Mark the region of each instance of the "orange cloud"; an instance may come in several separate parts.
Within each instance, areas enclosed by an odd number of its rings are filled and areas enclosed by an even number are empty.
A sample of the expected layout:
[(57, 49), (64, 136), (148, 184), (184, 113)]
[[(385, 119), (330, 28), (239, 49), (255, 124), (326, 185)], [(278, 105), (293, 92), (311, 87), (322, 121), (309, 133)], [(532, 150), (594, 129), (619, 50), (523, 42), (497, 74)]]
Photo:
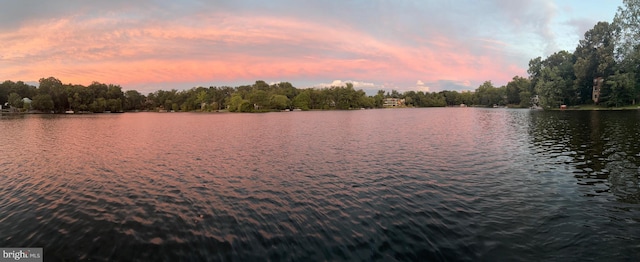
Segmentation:
[(420, 43), (409, 43), (379, 38), (340, 24), (323, 24), (308, 22), (300, 19), (263, 16), (247, 17), (219, 14), (167, 21), (152, 21), (124, 20), (116, 16), (82, 20), (76, 17), (57, 19), (28, 24), (14, 31), (0, 33), (0, 42), (5, 44), (0, 74), (12, 80), (34, 81), (42, 77), (55, 76), (64, 82), (86, 84), (95, 81), (118, 84), (128, 89), (154, 84), (188, 82), (248, 81), (260, 79), (328, 79), (357, 79), (369, 82), (384, 82), (407, 83), (407, 87), (415, 86), (415, 78), (430, 83), (443, 79), (454, 81), (471, 81), (479, 83), (485, 80), (507, 81), (517, 74), (524, 74), (524, 69), (506, 61), (499, 55), (500, 48), (491, 41), (484, 41), (486, 54), (474, 54), (467, 48), (468, 43), (438, 35), (419, 37)]

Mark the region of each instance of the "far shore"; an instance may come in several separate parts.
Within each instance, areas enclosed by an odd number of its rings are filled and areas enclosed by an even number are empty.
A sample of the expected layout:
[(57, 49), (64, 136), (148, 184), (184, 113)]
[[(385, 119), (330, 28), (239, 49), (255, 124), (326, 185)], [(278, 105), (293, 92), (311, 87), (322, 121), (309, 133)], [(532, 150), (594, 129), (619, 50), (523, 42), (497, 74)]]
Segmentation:
[(561, 111), (565, 110), (570, 111), (612, 111), (633, 110), (640, 110), (640, 105), (632, 105), (620, 107), (610, 107), (599, 105), (579, 105), (575, 106), (568, 106), (565, 108), (549, 108), (544, 110)]
[[(85, 112), (87, 111), (69, 113), (63, 112), (46, 112), (35, 110), (12, 112), (3, 110), (0, 111), (0, 115), (14, 115), (37, 114), (53, 114), (60, 115), (69, 114), (73, 115), (90, 114), (131, 113), (144, 112), (167, 113), (232, 113), (227, 110), (199, 111), (177, 111), (155, 110), (137, 110), (131, 111), (111, 112), (107, 111), (103, 112)], [(608, 107), (600, 105), (578, 105), (576, 106), (568, 106), (564, 108), (556, 107), (558, 108), (540, 108), (540, 110), (549, 111), (621, 111), (640, 110), (640, 105), (632, 105), (620, 107)], [(343, 111), (345, 110), (329, 109), (312, 109), (308, 110), (298, 110), (301, 111)], [(253, 112), (254, 113), (281, 112), (285, 112), (285, 110), (267, 110), (263, 111)], [(408, 108), (417, 108), (413, 107), (401, 106), (403, 107), (383, 108), (369, 108), (369, 110), (374, 109), (385, 109)], [(496, 108), (528, 109), (530, 108), (502, 106), (500, 107), (493, 107)], [(473, 106), (467, 106), (473, 108), (490, 108), (492, 107), (480, 106), (475, 105)], [(458, 106), (448, 106), (445, 108), (465, 108)], [(352, 111), (357, 109), (348, 109)]]

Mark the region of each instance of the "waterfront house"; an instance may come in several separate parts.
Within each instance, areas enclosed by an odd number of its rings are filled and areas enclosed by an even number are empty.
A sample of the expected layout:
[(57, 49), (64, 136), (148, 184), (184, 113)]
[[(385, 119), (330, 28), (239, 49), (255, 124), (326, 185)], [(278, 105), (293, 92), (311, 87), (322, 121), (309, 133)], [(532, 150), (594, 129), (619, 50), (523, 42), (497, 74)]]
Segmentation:
[(598, 78), (594, 78), (593, 82), (592, 93), (592, 99), (596, 105), (597, 104), (598, 104), (600, 96), (600, 94), (603, 82), (603, 78), (601, 77), (596, 77)]
[(384, 98), (383, 102), (383, 106), (386, 107), (396, 107), (403, 106), (405, 102), (405, 99), (393, 98)]

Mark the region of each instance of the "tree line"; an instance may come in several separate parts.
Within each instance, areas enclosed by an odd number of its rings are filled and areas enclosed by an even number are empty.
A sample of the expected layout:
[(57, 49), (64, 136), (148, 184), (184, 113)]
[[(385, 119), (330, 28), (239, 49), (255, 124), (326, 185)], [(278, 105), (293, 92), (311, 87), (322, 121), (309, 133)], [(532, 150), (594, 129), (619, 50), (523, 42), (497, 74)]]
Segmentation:
[[(15, 82), (8, 80), (0, 84), (0, 105), (7, 105), (14, 109), (35, 110), (46, 112), (54, 111), (60, 113), (69, 110), (73, 110), (91, 112), (103, 112), (108, 111), (121, 112), (127, 108), (132, 100), (125, 96), (131, 93), (138, 93), (135, 91), (128, 91), (124, 94), (120, 85), (106, 84), (95, 82), (88, 86), (69, 84), (63, 84), (60, 80), (53, 77), (39, 79), (39, 87), (32, 86), (21, 81)], [(25, 98), (29, 98), (30, 102), (25, 101)]]
[[(595, 24), (593, 28), (584, 33), (584, 37), (580, 40), (574, 51), (561, 50), (550, 55), (545, 58), (537, 57), (529, 61), (527, 73), (528, 77), (516, 76), (504, 86), (496, 87), (489, 81), (484, 82), (474, 92), (471, 100), (464, 100), (464, 103), (488, 106), (494, 105), (516, 107), (540, 106), (544, 108), (557, 108), (562, 105), (572, 106), (589, 105), (596, 105), (610, 107), (619, 107), (633, 105), (640, 100), (640, 18), (640, 0), (624, 0), (623, 5), (619, 7), (612, 22), (601, 21)], [(460, 94), (453, 93), (454, 98)]]
[[(460, 94), (454, 91), (445, 91), (437, 93), (408, 91), (402, 94), (395, 90), (388, 92), (380, 90), (374, 96), (369, 96), (361, 89), (355, 89), (351, 83), (341, 86), (334, 86), (322, 88), (310, 88), (300, 89), (287, 82), (269, 84), (260, 80), (251, 85), (245, 85), (234, 87), (224, 86), (196, 87), (186, 90), (160, 90), (144, 95), (135, 90), (122, 91), (122, 86), (95, 82), (87, 86), (72, 84), (64, 84), (56, 77), (40, 78), (38, 87), (19, 81), (15, 82), (8, 80), (0, 84), (0, 105), (7, 105), (15, 109), (62, 113), (69, 110), (77, 112), (90, 112), (159, 111), (163, 110), (184, 111), (212, 111), (227, 110), (233, 112), (260, 112), (290, 109), (313, 110), (328, 110), (333, 109), (342, 110), (366, 108), (383, 108), (385, 98), (397, 98), (405, 100), (402, 106), (419, 107), (433, 107), (457, 104), (473, 100), (471, 92)], [(25, 103), (24, 98), (32, 99), (30, 103)]]
[[(584, 33), (584, 38), (580, 40), (574, 52), (563, 50), (554, 53), (545, 58), (539, 57), (530, 60), (528, 71), (528, 86), (523, 82), (516, 86), (527, 87), (520, 91), (520, 101), (530, 94), (539, 98), (539, 105), (545, 108), (556, 108), (561, 105), (572, 106), (590, 104), (612, 107), (635, 105), (640, 97), (640, 19), (640, 0), (624, 0), (623, 5), (619, 7), (612, 22), (600, 21), (591, 29)], [(510, 82), (502, 92), (509, 96), (515, 89), (509, 87)], [(513, 94), (509, 99), (517, 97)], [(525, 81), (520, 78), (516, 81)]]
[[(474, 92), (441, 91), (437, 92), (409, 91), (404, 92), (379, 90), (375, 95), (368, 95), (361, 89), (355, 89), (352, 83), (347, 83), (343, 86), (335, 86), (320, 88), (297, 88), (288, 82), (269, 84), (260, 80), (251, 85), (245, 85), (234, 87), (225, 86), (195, 87), (185, 90), (160, 90), (144, 95), (135, 90), (122, 91), (122, 86), (95, 82), (87, 86), (74, 84), (64, 84), (56, 77), (40, 78), (38, 87), (19, 81), (15, 82), (8, 80), (0, 84), (0, 104), (19, 109), (61, 113), (70, 110), (77, 112), (92, 112), (97, 113), (107, 111), (113, 112), (136, 111), (214, 111), (227, 110), (231, 112), (260, 112), (290, 109), (313, 110), (342, 110), (366, 108), (384, 108), (384, 100), (388, 98), (402, 99), (402, 107), (437, 107), (467, 105), (485, 106), (498, 105), (508, 105), (516, 107), (528, 107), (531, 95), (529, 78), (516, 77), (505, 86), (497, 88), (488, 81), (484, 83)], [(32, 99), (31, 103), (24, 103), (23, 98)]]

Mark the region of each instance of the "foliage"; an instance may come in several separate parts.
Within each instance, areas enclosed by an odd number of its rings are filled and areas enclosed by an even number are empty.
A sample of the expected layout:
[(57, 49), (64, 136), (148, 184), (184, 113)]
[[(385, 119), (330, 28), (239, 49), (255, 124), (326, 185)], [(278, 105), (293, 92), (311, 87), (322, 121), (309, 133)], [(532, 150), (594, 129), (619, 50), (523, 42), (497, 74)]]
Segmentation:
[(289, 107), (290, 102), (288, 97), (284, 95), (272, 95), (270, 99), (270, 106), (274, 108), (275, 109), (281, 110), (285, 109)]
[(620, 61), (627, 59), (640, 44), (640, 20), (638, 19), (640, 16), (640, 0), (623, 0), (623, 6), (618, 7), (618, 10), (614, 18), (613, 24), (615, 25), (616, 33), (616, 56), (619, 62)]
[(486, 81), (476, 89), (476, 95), (478, 99), (478, 104), (486, 106), (501, 105), (506, 105), (505, 100), (505, 88), (498, 88), (494, 87), (491, 81)]
[(597, 77), (603, 77), (611, 75), (613, 71), (615, 63), (614, 56), (614, 30), (613, 26), (606, 22), (598, 22), (595, 26), (584, 34), (584, 39), (580, 40), (579, 44), (574, 53), (576, 60), (574, 66), (574, 70), (576, 79), (574, 84), (577, 96), (576, 100), (578, 104), (589, 103), (592, 98), (592, 92), (593, 80)]
[(575, 60), (574, 55), (566, 51), (561, 51), (551, 55), (541, 63), (541, 67), (538, 76), (535, 80), (536, 84), (534, 88), (535, 92), (540, 95), (542, 106), (554, 108), (558, 107), (562, 104), (566, 104), (568, 105), (575, 104), (577, 97), (573, 88), (574, 78), (575, 80), (573, 67)]
[(50, 95), (46, 94), (39, 94), (34, 97), (34, 98), (32, 102), (32, 109), (46, 112), (50, 111), (54, 109), (54, 103)]
[(308, 110), (310, 109), (311, 99), (311, 90), (308, 89), (301, 92), (294, 98), (293, 103), (294, 108), (298, 108), (302, 110)]
[[(518, 76), (516, 76), (506, 85), (505, 89), (507, 104), (517, 105), (523, 107), (527, 107), (530, 105), (525, 101), (529, 101), (531, 93), (530, 90), (530, 86), (531, 84), (529, 79)], [(528, 94), (528, 96), (521, 96), (521, 94)]]
[(11, 106), (15, 108), (21, 108), (23, 107), (23, 103), (22, 98), (19, 94), (14, 92), (9, 94), (7, 99), (8, 101), (9, 106)]
[(636, 84), (635, 79), (633, 73), (624, 73), (616, 72), (614, 75), (610, 76), (608, 80), (605, 82), (603, 90), (602, 95), (604, 101), (607, 106), (614, 106), (616, 107), (624, 105), (629, 104), (635, 95), (634, 88)]

